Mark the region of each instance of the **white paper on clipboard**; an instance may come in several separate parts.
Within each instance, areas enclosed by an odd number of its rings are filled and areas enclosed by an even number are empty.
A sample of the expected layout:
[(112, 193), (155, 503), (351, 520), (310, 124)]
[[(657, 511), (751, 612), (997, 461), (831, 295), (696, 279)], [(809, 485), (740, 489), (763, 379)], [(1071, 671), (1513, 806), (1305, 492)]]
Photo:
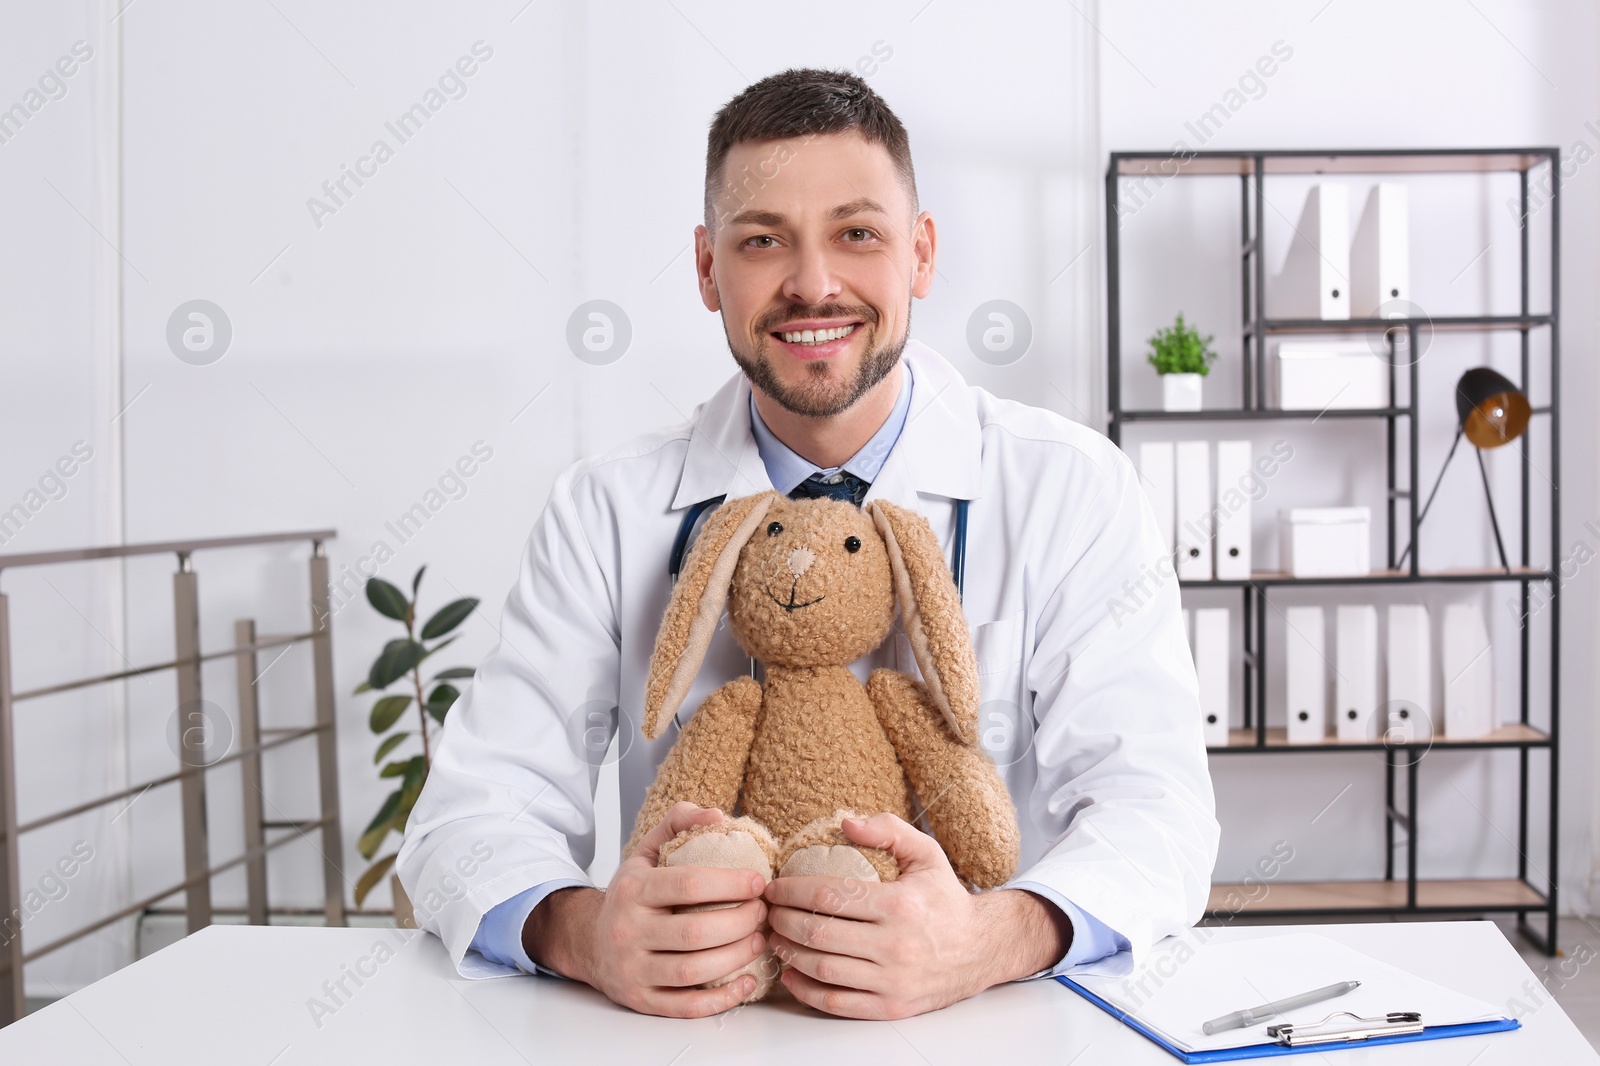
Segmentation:
[[(1420, 1011), (1425, 1026), (1432, 1027), (1499, 1020), (1506, 1016), (1499, 1008), (1418, 977), (1315, 933), (1291, 933), (1242, 941), (1196, 944), (1200, 928), (1180, 937), (1171, 937), (1150, 949), (1133, 972), (1120, 977), (1072, 973), (1068, 979), (1140, 1022), (1172, 1045), (1188, 1053), (1274, 1043), (1265, 1031), (1268, 1024), (1294, 1023), (1308, 1026), (1339, 1010), (1370, 1017), (1393, 1011)], [(1246, 1028), (1205, 1035), (1200, 1027), (1208, 1020), (1348, 979), (1362, 982), (1360, 987), (1344, 995), (1289, 1011)]]

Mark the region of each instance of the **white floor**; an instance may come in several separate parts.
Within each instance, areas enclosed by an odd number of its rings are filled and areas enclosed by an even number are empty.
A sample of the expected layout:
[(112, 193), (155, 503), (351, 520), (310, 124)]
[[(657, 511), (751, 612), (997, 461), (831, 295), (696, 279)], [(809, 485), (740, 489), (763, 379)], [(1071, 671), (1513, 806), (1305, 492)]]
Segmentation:
[[(1514, 919), (1495, 919), (1544, 987), (1529, 991), (1541, 998), (1552, 998), (1572, 1020), (1593, 1046), (1600, 1050), (1600, 917), (1564, 917), (1558, 924), (1557, 942), (1563, 953), (1554, 958), (1547, 957), (1516, 933)], [(1531, 1011), (1539, 1005), (1530, 997), (1525, 1008)]]

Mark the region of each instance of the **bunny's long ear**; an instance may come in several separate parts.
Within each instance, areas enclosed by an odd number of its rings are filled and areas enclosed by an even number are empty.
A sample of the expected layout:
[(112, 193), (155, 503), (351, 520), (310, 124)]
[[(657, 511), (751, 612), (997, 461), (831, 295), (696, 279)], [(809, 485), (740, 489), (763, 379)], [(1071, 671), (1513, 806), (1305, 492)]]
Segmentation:
[(672, 592), (652, 655), (646, 686), (643, 734), (651, 740), (659, 736), (667, 720), (676, 713), (692, 686), (724, 609), (739, 554), (761, 522), (777, 495), (771, 491), (725, 502), (713, 512), (692, 549)]
[(877, 499), (867, 506), (887, 547), (904, 629), (927, 689), (956, 737), (968, 744), (976, 743), (979, 690), (976, 660), (958, 593), (938, 542), (927, 520), (918, 513)]

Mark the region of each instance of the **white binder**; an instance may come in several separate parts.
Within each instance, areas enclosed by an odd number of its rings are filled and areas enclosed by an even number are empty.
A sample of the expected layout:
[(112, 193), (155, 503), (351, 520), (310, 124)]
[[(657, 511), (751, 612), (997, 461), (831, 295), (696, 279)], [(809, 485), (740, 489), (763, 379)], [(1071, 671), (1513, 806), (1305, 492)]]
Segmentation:
[(1444, 734), (1451, 738), (1469, 738), (1483, 736), (1494, 729), (1492, 650), (1481, 608), (1477, 603), (1449, 604), (1445, 609), (1442, 627), (1441, 656), (1445, 683)]
[[(1355, 233), (1350, 252), (1352, 311), (1356, 317), (1404, 317), (1404, 311), (1394, 305), (1394, 301), (1410, 301), (1407, 189), (1403, 184), (1379, 183), (1371, 190)], [(1387, 304), (1383, 315), (1377, 310)]]
[(1338, 183), (1324, 182), (1312, 187), (1294, 231), (1282, 271), (1277, 276), (1267, 305), (1271, 318), (1301, 318), (1346, 319), (1350, 318), (1350, 250), (1347, 186)]
[(1387, 673), (1388, 677), (1385, 721), (1379, 722), (1379, 732), (1392, 743), (1426, 741), (1432, 734), (1432, 666), (1430, 625), (1427, 607), (1420, 605), (1395, 604), (1388, 608)]
[(1230, 636), (1230, 611), (1226, 608), (1202, 608), (1194, 610), (1194, 633), (1193, 648), (1198, 681), (1204, 740), (1207, 746), (1222, 746), (1228, 743), (1230, 705), (1229, 680), (1231, 657), (1229, 652)]
[(1174, 448), (1171, 441), (1144, 442), (1139, 445), (1139, 472), (1143, 486), (1162, 534), (1164, 543), (1169, 556), (1174, 551), (1175, 515)]
[(1252, 466), (1251, 443), (1247, 441), (1218, 441), (1216, 449), (1217, 487), (1216, 576), (1220, 579), (1248, 579), (1251, 572), (1251, 500), (1247, 492)]
[(1212, 539), (1214, 532), (1210, 470), (1210, 445), (1204, 441), (1182, 441), (1176, 443), (1176, 539), (1178, 554), (1178, 577), (1187, 580), (1210, 580), (1213, 576)]
[(1336, 734), (1340, 740), (1370, 740), (1376, 735), (1373, 717), (1378, 708), (1378, 620), (1376, 607), (1369, 605), (1341, 605), (1336, 608), (1335, 687), (1335, 708)]
[(1290, 743), (1316, 743), (1326, 738), (1326, 706), (1327, 684), (1324, 631), (1324, 611), (1319, 605), (1286, 608), (1287, 737)]

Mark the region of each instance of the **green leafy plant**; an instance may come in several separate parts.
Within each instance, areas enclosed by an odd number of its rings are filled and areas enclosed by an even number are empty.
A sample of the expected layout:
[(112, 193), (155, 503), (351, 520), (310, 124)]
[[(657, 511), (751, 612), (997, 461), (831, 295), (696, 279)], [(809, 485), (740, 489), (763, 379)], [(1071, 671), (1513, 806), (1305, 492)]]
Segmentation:
[(1208, 374), (1211, 362), (1217, 358), (1217, 353), (1208, 347), (1214, 336), (1201, 337), (1196, 329), (1186, 324), (1180, 312), (1173, 326), (1157, 330), (1148, 340), (1151, 349), (1146, 358), (1161, 375), (1184, 373)]
[[(398, 787), (388, 795), (356, 844), (359, 854), (371, 863), (355, 885), (354, 896), (357, 907), (393, 866), (397, 851), (374, 861), (373, 857), (391, 831), (403, 835), (412, 808), (421, 791), (431, 764), (430, 717), (442, 727), (449, 709), (461, 693), (450, 681), (473, 677), (473, 668), (453, 667), (434, 673), (424, 682), (422, 664), (457, 638), (450, 635), (480, 603), (476, 598), (459, 598), (441, 608), (416, 630), (416, 600), (425, 565), (413, 576), (411, 601), (395, 585), (374, 577), (365, 584), (367, 600), (380, 614), (404, 624), (406, 636), (389, 640), (371, 666), (367, 679), (354, 690), (355, 694), (383, 691), (400, 682), (412, 691), (380, 696), (368, 715), (371, 732), (382, 738), (374, 756), (374, 764), (383, 763), (379, 778), (398, 779)], [(421, 753), (382, 762), (413, 738), (420, 743)], [(401, 720), (414, 701), (417, 709), (417, 731), (401, 728)]]

